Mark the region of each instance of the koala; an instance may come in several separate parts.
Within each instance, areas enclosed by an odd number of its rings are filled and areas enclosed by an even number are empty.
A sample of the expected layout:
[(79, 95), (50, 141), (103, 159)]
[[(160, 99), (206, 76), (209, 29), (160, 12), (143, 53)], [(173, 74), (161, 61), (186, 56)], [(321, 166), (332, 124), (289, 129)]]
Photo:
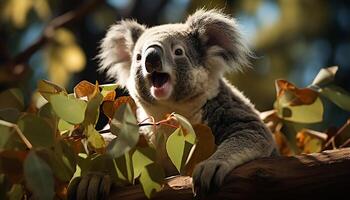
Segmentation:
[(278, 155), (272, 135), (259, 117), (258, 112), (246, 97), (223, 77), (224, 73), (228, 71), (240, 70), (249, 64), (250, 51), (242, 38), (236, 21), (218, 10), (205, 10), (201, 9), (190, 15), (184, 23), (168, 24), (148, 28), (132, 20), (123, 20), (111, 26), (101, 44), (100, 61), (100, 70), (105, 71), (109, 77), (116, 79), (119, 84), (127, 89), (138, 106), (137, 117), (141, 120), (151, 116), (157, 121), (163, 119), (166, 114), (175, 112), (187, 118), (192, 124), (203, 123), (210, 127), (215, 137), (215, 142), (218, 146), (213, 155), (196, 166), (192, 175), (195, 194), (200, 195), (205, 195), (217, 190), (223, 183), (226, 176), (236, 167), (254, 159)]

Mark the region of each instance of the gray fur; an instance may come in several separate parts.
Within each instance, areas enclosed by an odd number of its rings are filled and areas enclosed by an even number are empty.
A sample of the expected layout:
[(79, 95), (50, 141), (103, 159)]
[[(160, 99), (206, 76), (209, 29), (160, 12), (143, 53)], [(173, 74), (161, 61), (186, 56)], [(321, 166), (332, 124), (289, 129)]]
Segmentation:
[[(236, 89), (224, 80), (223, 73), (229, 70), (239, 69), (249, 65), (248, 59), (250, 52), (242, 38), (236, 22), (229, 17), (216, 10), (199, 10), (192, 15), (183, 23), (162, 25), (147, 29), (133, 21), (123, 21), (111, 27), (102, 43), (100, 57), (102, 70), (107, 70), (110, 76), (115, 77), (121, 84), (127, 88), (139, 107), (138, 117), (140, 121), (148, 116), (152, 116), (157, 120), (163, 119), (165, 114), (175, 112), (185, 116), (192, 124), (201, 123), (206, 123), (212, 130), (219, 148), (208, 160), (204, 161), (196, 166), (193, 176), (194, 187), (198, 194), (205, 194), (221, 186), (226, 175), (234, 168), (246, 162), (257, 158), (271, 156), (276, 150), (271, 134), (259, 117), (258, 113), (250, 102)], [(166, 95), (161, 98), (152, 93), (152, 82), (150, 78), (154, 74), (148, 73), (145, 69), (145, 50), (152, 45), (158, 45), (162, 50), (162, 67), (158, 72), (168, 74), (170, 78), (167, 82), (168, 87), (164, 90)], [(175, 55), (173, 51), (180, 48), (185, 52), (181, 55)]]

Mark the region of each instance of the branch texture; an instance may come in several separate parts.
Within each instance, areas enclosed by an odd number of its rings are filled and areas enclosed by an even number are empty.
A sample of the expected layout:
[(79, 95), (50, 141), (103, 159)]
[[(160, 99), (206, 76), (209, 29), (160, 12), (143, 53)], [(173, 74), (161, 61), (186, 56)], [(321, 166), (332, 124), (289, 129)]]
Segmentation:
[[(318, 199), (333, 199), (344, 195), (350, 184), (350, 148), (344, 148), (315, 154), (301, 155), (290, 157), (266, 158), (253, 161), (234, 169), (226, 179), (224, 185), (218, 193), (200, 199)], [(164, 190), (156, 195), (154, 199), (165, 199), (170, 200), (175, 199), (179, 200), (186, 199), (193, 199), (191, 177), (178, 176), (169, 180)], [(109, 199), (146, 199), (140, 186), (132, 186), (124, 188), (114, 189)]]

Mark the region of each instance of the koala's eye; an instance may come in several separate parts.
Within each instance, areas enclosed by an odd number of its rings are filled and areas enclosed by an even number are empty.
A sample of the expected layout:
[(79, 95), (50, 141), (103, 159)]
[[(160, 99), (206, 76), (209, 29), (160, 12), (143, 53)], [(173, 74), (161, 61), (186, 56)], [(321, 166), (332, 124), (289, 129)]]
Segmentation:
[(175, 55), (179, 56), (182, 55), (183, 55), (183, 50), (181, 48), (177, 48), (176, 50), (175, 48)]
[(185, 53), (184, 52), (183, 48), (178, 46), (178, 47), (175, 48), (174, 53), (176, 56), (181, 56)]
[(141, 54), (137, 54), (136, 56), (136, 60), (139, 61), (143, 58), (142, 57)]

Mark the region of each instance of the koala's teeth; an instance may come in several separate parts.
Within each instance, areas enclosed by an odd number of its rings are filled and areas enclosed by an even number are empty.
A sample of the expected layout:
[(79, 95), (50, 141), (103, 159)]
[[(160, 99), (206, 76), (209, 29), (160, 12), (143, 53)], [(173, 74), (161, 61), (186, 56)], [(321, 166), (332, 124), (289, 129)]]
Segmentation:
[(152, 84), (155, 88), (159, 88), (163, 86), (164, 84), (168, 82), (170, 78), (169, 74), (165, 73), (153, 72), (151, 76), (151, 80)]

